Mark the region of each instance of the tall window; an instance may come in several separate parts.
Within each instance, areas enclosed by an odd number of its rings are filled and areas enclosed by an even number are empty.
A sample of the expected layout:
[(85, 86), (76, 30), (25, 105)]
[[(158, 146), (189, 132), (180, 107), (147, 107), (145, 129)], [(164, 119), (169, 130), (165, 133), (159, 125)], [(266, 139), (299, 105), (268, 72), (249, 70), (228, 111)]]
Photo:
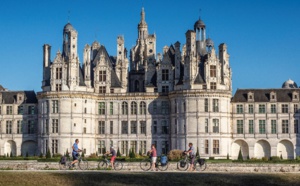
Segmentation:
[(213, 99), (213, 112), (219, 112), (219, 100), (217, 99)]
[(169, 70), (167, 69), (162, 69), (162, 81), (168, 81), (169, 79)]
[(47, 100), (43, 103), (45, 103), (45, 108), (44, 113), (48, 113), (49, 111), (49, 101)]
[(162, 134), (168, 134), (169, 133), (168, 129), (169, 130), (168, 124), (166, 120), (162, 120), (161, 122), (162, 130)]
[(97, 144), (98, 148), (98, 154), (102, 154), (106, 153), (105, 150), (106, 150), (105, 145), (105, 141), (103, 140), (98, 140), (98, 146)]
[(105, 134), (105, 121), (98, 121), (98, 134)]
[(277, 127), (276, 124), (276, 120), (271, 120), (271, 132), (272, 134), (276, 134), (277, 130), (276, 131)]
[(263, 104), (259, 104), (259, 113), (265, 113), (265, 105)]
[(106, 86), (99, 86), (99, 93), (106, 93)]
[(110, 102), (110, 115), (113, 115), (113, 102)]
[(58, 113), (59, 108), (58, 105), (58, 100), (52, 100), (52, 113)]
[(157, 121), (153, 121), (153, 134), (157, 134)]
[(17, 123), (17, 134), (21, 134), (22, 132), (22, 120), (18, 120)]
[(146, 154), (146, 141), (140, 141), (140, 151), (142, 154)]
[(294, 133), (298, 134), (298, 120), (294, 120)]
[(243, 105), (237, 105), (237, 114), (242, 114), (243, 112)]
[(58, 140), (52, 140), (52, 154), (57, 154), (58, 152)]
[(21, 105), (19, 106), (18, 107), (18, 114), (21, 115), (23, 114), (23, 106)]
[(12, 121), (8, 120), (7, 122), (6, 120), (6, 134), (12, 134)]
[(216, 88), (216, 83), (215, 82), (211, 82), (210, 85), (210, 89), (215, 90)]
[(248, 110), (249, 114), (253, 114), (254, 113), (254, 109), (252, 108), (254, 108), (252, 104), (248, 106)]
[(261, 134), (265, 134), (266, 133), (265, 130), (265, 120), (259, 120), (259, 133)]
[(105, 102), (99, 102), (98, 105), (98, 114), (101, 115), (105, 115)]
[(288, 126), (288, 120), (282, 120), (282, 133), (289, 133)]
[(62, 79), (62, 68), (60, 67), (58, 68), (56, 68), (56, 79)]
[(140, 113), (141, 115), (145, 115), (146, 113), (146, 103), (142, 101), (141, 103), (140, 101)]
[(162, 154), (166, 154), (165, 155), (168, 153), (169, 149), (169, 145), (167, 139), (166, 141), (162, 141), (161, 146), (162, 150)]
[(243, 120), (237, 120), (237, 134), (243, 134), (244, 132), (243, 124)]
[(35, 113), (35, 107), (33, 106), (28, 106), (28, 114), (34, 115)]
[(253, 134), (254, 132), (254, 125), (253, 122), (254, 124), (253, 120), (249, 120), (249, 134)]
[(271, 104), (271, 113), (276, 113), (276, 105), (275, 104)]
[(157, 102), (155, 101), (153, 101), (153, 107), (152, 105), (153, 114), (157, 114)]
[(210, 77), (216, 77), (216, 66), (214, 65), (210, 65)]
[(204, 101), (205, 102), (204, 105), (205, 110), (204, 108), (205, 112), (208, 112), (209, 104), (208, 103), (208, 99), (206, 97)]
[(130, 150), (133, 150), (135, 153), (137, 150), (137, 141), (130, 141)]
[(213, 119), (213, 133), (219, 133), (219, 119)]
[(213, 140), (213, 154), (219, 154), (219, 140)]
[(12, 106), (6, 106), (6, 114), (8, 115), (12, 115)]
[(58, 119), (52, 119), (52, 133), (58, 133)]
[(297, 113), (298, 111), (298, 104), (294, 104), (294, 113)]
[(28, 120), (28, 126), (27, 124), (28, 134), (34, 134), (35, 133), (34, 128), (34, 121), (32, 120)]
[(288, 113), (288, 104), (283, 104), (281, 105), (282, 107), (282, 113)]
[(105, 70), (103, 71), (99, 71), (99, 82), (105, 82), (106, 80), (106, 71)]
[(205, 154), (209, 154), (209, 141), (207, 140), (205, 140)]
[(136, 121), (132, 121), (130, 122), (131, 134), (137, 134), (137, 122)]
[(110, 134), (113, 134), (113, 121), (110, 121)]
[(131, 102), (131, 114), (133, 115), (137, 114), (137, 103), (135, 102)]
[(174, 134), (177, 134), (177, 119), (175, 119), (174, 124), (175, 124), (174, 129)]
[(162, 86), (162, 92), (164, 93), (168, 93), (169, 91), (169, 86)]
[(128, 141), (121, 141), (121, 153), (123, 154), (127, 154), (128, 150)]
[(128, 121), (122, 121), (121, 125), (122, 129), (122, 134), (128, 134)]
[(208, 133), (209, 130), (207, 129), (209, 129), (208, 120), (206, 117), (205, 122), (205, 133)]
[(57, 91), (61, 91), (62, 89), (62, 85), (60, 84), (55, 84), (55, 90)]
[(49, 134), (49, 119), (46, 119), (45, 122), (45, 128), (44, 126), (45, 130), (45, 133), (48, 134)]
[(146, 134), (146, 122), (144, 121), (140, 121), (140, 133), (142, 134)]
[(169, 105), (168, 101), (162, 101), (161, 104), (162, 104), (161, 107), (161, 113), (164, 114), (169, 114)]
[(127, 115), (128, 113), (128, 103), (126, 102), (122, 102), (122, 113), (123, 115)]

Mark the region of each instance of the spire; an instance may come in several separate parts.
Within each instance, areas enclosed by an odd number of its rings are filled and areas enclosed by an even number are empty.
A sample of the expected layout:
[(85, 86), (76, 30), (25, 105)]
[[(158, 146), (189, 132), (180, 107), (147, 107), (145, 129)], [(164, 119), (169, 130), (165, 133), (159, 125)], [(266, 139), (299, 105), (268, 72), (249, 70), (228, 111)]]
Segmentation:
[(140, 26), (141, 25), (146, 25), (147, 24), (145, 20), (145, 14), (144, 7), (142, 7), (141, 16)]

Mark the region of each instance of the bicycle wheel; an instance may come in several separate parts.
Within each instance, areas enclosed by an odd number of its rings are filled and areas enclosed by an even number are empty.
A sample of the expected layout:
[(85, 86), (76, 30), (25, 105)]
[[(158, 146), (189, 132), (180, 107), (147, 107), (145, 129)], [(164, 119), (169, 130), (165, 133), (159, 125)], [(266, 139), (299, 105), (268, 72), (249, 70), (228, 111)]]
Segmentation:
[(78, 162), (78, 165), (81, 170), (87, 170), (88, 168), (88, 161), (85, 159), (80, 159), (82, 160)]
[(60, 170), (65, 170), (69, 169), (71, 162), (68, 158), (67, 158), (64, 164), (61, 164), (59, 161), (59, 166)]
[(189, 165), (189, 163), (183, 159), (181, 160), (177, 163), (177, 169), (181, 170), (182, 171), (186, 171), (188, 169)]
[(149, 159), (145, 159), (140, 162), (140, 167), (143, 171), (147, 171), (150, 170), (151, 166), (151, 160)]
[(206, 162), (203, 163), (205, 164), (200, 165), (199, 163), (200, 167), (200, 171), (204, 171), (205, 170), (207, 166)]
[(121, 170), (123, 167), (123, 163), (118, 161), (115, 161), (114, 164), (114, 169), (117, 170)]
[(158, 165), (158, 169), (162, 171), (166, 171), (168, 168), (169, 163), (167, 161), (166, 164), (161, 164), (161, 162), (159, 162)]
[(98, 169), (102, 170), (107, 169), (108, 165), (106, 161), (102, 160), (104, 161), (100, 161), (98, 164)]

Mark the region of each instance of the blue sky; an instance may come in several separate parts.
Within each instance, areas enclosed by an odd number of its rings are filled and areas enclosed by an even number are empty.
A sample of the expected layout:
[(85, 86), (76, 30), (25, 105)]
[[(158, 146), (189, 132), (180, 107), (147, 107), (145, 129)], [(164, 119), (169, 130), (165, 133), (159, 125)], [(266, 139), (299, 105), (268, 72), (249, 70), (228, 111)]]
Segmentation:
[(227, 43), (230, 59), (230, 63), (233, 73), (232, 77), (233, 83), (233, 94), (237, 88), (280, 88), (283, 82), (290, 78), (300, 85), (300, 1), (296, 0), (216, 0), (212, 1), (194, 0), (112, 0), (108, 1), (92, 0), (53, 0), (49, 1), (43, 0), (0, 0), (0, 84), (10, 90), (30, 90), (41, 91), (42, 71), (42, 47), (45, 43), (52, 45), (52, 61), (56, 52), (62, 49), (62, 33), (64, 25), (69, 21), (78, 32), (78, 52), (82, 63), (84, 44), (90, 44), (96, 40), (106, 47), (110, 55), (116, 56), (116, 37), (122, 34), (125, 38), (125, 45), (128, 50), (136, 43), (137, 35), (137, 25), (140, 20), (141, 7), (145, 8), (147, 25), (150, 33), (156, 33), (157, 39), (157, 52), (162, 52), (163, 46), (173, 44), (177, 41), (185, 44), (185, 33), (188, 29), (192, 29), (200, 14), (198, 9), (201, 9), (201, 19), (205, 22), (208, 36), (213, 39), (216, 49), (220, 43)]

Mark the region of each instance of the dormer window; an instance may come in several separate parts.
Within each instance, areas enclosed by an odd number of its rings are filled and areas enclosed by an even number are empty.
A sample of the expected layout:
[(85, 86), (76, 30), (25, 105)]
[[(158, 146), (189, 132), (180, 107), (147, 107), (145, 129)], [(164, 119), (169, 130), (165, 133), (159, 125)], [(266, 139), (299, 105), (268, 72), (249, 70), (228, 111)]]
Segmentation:
[(277, 100), (276, 96), (276, 92), (271, 92), (270, 95), (270, 101), (276, 101)]
[(298, 92), (294, 91), (292, 95), (292, 100), (295, 101), (299, 101), (299, 96)]
[(252, 92), (248, 92), (247, 96), (248, 100), (248, 101), (253, 102), (254, 100), (254, 93)]

